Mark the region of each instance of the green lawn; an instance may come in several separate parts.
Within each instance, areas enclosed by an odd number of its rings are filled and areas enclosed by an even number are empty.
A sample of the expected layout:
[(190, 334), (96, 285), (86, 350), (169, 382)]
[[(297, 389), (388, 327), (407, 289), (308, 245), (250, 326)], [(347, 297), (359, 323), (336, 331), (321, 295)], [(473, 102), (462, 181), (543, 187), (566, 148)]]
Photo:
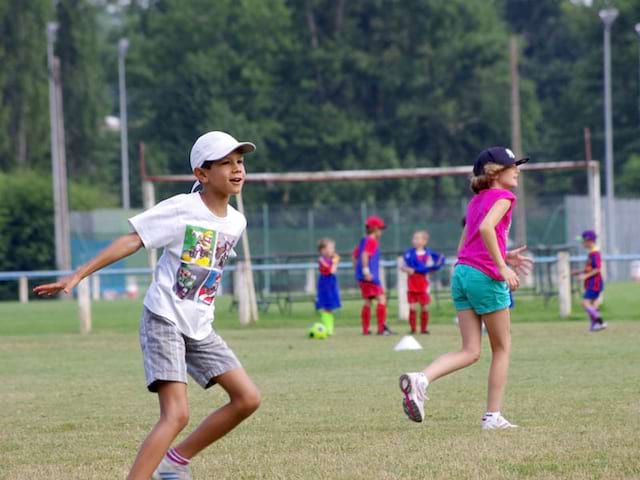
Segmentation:
[[(395, 353), (392, 348), (400, 337), (360, 337), (357, 329), (358, 302), (349, 302), (338, 319), (337, 335), (326, 341), (307, 340), (303, 334), (314, 316), (310, 306), (296, 303), (292, 317), (281, 316), (273, 306), (256, 327), (240, 328), (223, 297), (218, 307), (218, 329), (234, 349), (264, 395), (261, 409), (237, 430), (193, 461), (195, 479), (392, 479), (396, 478), (481, 479), (541, 478), (640, 479), (640, 320), (640, 285), (608, 285), (605, 311), (609, 330), (596, 334), (587, 333), (587, 322), (578, 308), (566, 322), (557, 319), (557, 305), (519, 297), (514, 313), (512, 369), (503, 412), (522, 427), (510, 432), (479, 432), (479, 421), (484, 405), (489, 354), (487, 344), (480, 363), (435, 383), (430, 389), (426, 423), (413, 425), (402, 414), (397, 379), (400, 372), (418, 369), (439, 354), (459, 346), (459, 337), (448, 301), (435, 308), (431, 337), (419, 337), (423, 351)], [(137, 333), (140, 302), (123, 301), (94, 303), (94, 332), (85, 338), (77, 334), (76, 303), (69, 301), (39, 301), (26, 305), (0, 303), (0, 446), (3, 452), (0, 470), (2, 479), (94, 479), (123, 478), (140, 442), (157, 417), (157, 399), (145, 390)], [(207, 392), (190, 383), (191, 426), (226, 399), (222, 391), (215, 388)], [(392, 327), (403, 332), (407, 327), (392, 320)]]

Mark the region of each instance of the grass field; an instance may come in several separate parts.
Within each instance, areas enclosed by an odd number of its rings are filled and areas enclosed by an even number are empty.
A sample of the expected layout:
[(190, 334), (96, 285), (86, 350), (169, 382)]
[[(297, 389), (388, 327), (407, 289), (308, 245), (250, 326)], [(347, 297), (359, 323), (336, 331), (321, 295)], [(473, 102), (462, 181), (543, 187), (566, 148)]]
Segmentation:
[[(514, 315), (512, 368), (503, 412), (522, 427), (514, 432), (481, 432), (478, 425), (484, 405), (489, 354), (487, 340), (480, 363), (435, 383), (430, 389), (426, 423), (414, 425), (403, 416), (396, 379), (401, 372), (418, 369), (440, 353), (458, 347), (459, 338), (450, 304), (444, 302), (433, 313), (432, 336), (419, 338), (425, 350), (396, 353), (391, 349), (400, 337), (361, 337), (358, 333), (358, 303), (348, 303), (338, 320), (337, 335), (327, 341), (311, 341), (303, 335), (314, 314), (308, 305), (295, 305), (292, 317), (281, 317), (274, 308), (254, 327), (240, 329), (223, 296), (218, 308), (217, 328), (234, 349), (263, 393), (262, 407), (246, 423), (193, 461), (194, 479), (394, 479), (398, 478), (477, 479), (635, 479), (640, 478), (640, 285), (609, 285), (604, 313), (610, 329), (598, 334), (587, 333), (587, 322), (578, 308), (570, 319), (560, 322), (553, 300), (546, 308), (540, 300), (518, 299)], [(66, 301), (39, 301), (26, 305), (0, 303), (0, 479), (94, 479), (123, 478), (143, 437), (157, 418), (157, 397), (146, 392), (137, 337), (140, 302), (123, 301), (94, 303), (94, 333), (83, 338), (77, 334), (76, 304)], [(190, 383), (191, 428), (211, 410), (225, 401), (225, 394), (217, 387), (206, 392)], [(392, 321), (392, 327), (404, 333), (406, 326)]]

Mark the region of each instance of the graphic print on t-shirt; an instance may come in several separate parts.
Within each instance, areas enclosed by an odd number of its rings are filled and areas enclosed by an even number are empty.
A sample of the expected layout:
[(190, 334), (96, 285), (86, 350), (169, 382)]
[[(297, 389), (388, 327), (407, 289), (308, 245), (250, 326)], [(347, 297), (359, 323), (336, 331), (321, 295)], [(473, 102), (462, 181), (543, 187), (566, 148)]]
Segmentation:
[(174, 291), (179, 298), (183, 299), (188, 298), (192, 298), (209, 275), (210, 270), (198, 266), (194, 264), (189, 264), (182, 261), (176, 275), (176, 283), (174, 286)]
[(236, 241), (237, 237), (197, 226), (187, 225), (185, 229), (185, 234), (180, 258), (181, 264), (176, 274), (176, 282), (174, 286), (174, 292), (181, 299), (188, 299), (209, 305), (213, 303), (222, 279), (222, 270)]
[(206, 304), (207, 305), (211, 305), (214, 300), (220, 285), (222, 277), (222, 271), (215, 270), (211, 270), (210, 274), (207, 278), (204, 283), (201, 287), (198, 293), (198, 301)]
[(216, 245), (217, 232), (212, 231), (205, 228), (187, 225), (185, 230), (185, 234), (181, 257), (182, 262), (192, 263), (204, 267), (211, 267), (213, 260), (213, 245)]
[(227, 261), (231, 251), (237, 239), (235, 236), (219, 233), (218, 235), (215, 252), (215, 267), (221, 269), (223, 268)]

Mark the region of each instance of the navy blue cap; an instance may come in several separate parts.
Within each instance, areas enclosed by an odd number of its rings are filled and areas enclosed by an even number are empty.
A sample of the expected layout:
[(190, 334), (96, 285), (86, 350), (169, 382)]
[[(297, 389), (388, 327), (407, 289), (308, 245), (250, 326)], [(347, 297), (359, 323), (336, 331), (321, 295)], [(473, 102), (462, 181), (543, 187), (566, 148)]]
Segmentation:
[(587, 241), (596, 241), (597, 237), (597, 234), (592, 230), (584, 230), (581, 235), (577, 237), (578, 240)]
[(525, 157), (518, 160), (510, 149), (497, 146), (488, 148), (482, 151), (474, 162), (473, 173), (476, 177), (484, 173), (484, 166), (489, 163), (493, 163), (507, 167), (515, 165), (520, 165), (528, 162), (530, 157)]

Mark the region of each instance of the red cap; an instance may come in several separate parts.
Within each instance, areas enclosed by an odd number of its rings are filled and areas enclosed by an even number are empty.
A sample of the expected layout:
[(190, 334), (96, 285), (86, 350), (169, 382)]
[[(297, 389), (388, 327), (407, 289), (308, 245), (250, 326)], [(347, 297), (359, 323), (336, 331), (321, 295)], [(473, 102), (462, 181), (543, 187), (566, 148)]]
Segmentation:
[(368, 228), (378, 228), (382, 229), (386, 228), (385, 224), (382, 218), (381, 218), (377, 216), (369, 216), (366, 221), (365, 226)]

